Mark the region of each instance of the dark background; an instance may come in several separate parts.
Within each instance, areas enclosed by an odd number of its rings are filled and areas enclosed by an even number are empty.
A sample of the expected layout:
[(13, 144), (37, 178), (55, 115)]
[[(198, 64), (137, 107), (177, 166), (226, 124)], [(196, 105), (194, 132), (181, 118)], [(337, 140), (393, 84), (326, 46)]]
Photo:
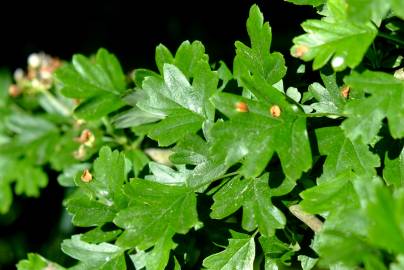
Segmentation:
[[(43, 51), (54, 56), (69, 60), (74, 53), (92, 54), (100, 47), (104, 47), (117, 55), (126, 71), (141, 67), (155, 69), (154, 60), (154, 49), (161, 42), (174, 52), (183, 40), (199, 40), (203, 42), (212, 62), (224, 60), (231, 69), (234, 53), (234, 40), (248, 41), (245, 24), (250, 6), (255, 3), (259, 5), (267, 21), (271, 23), (273, 34), (272, 49), (284, 53), (288, 66), (298, 62), (290, 57), (289, 50), (292, 44), (292, 38), (301, 33), (300, 23), (306, 19), (315, 17), (315, 10), (309, 7), (295, 6), (282, 0), (244, 1), (240, 0), (226, 1), (189, 1), (185, 3), (178, 1), (136, 1), (132, 0), (96, 2), (83, 1), (53, 1), (53, 3), (42, 3), (42, 1), (16, 1), (6, 4), (2, 3), (0, 11), (0, 67), (6, 67), (12, 70), (26, 66), (26, 59), (29, 53)], [(56, 175), (50, 175), (50, 185), (42, 191), (40, 199), (32, 199), (16, 197), (11, 210), (7, 216), (0, 216), (0, 269), (15, 269), (13, 265), (20, 259), (26, 257), (26, 252), (38, 252), (51, 259), (64, 263), (60, 253), (60, 241), (70, 233), (69, 219), (63, 210), (62, 201), (66, 191), (59, 187), (56, 181)]]

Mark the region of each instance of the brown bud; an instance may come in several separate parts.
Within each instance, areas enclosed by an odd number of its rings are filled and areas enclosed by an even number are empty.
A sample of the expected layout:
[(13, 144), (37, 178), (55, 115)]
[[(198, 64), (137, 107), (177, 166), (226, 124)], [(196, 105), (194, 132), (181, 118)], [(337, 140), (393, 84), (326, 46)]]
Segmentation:
[(297, 57), (301, 57), (309, 51), (309, 48), (305, 45), (301, 45), (297, 46), (295, 50), (294, 51), (293, 53), (292, 51), (292, 56)]
[(236, 111), (241, 112), (247, 112), (249, 111), (248, 106), (245, 102), (237, 102), (235, 105), (235, 107)]
[(270, 107), (270, 114), (274, 117), (279, 117), (281, 114), (281, 110), (279, 106), (278, 105), (274, 105)]
[(82, 181), (87, 183), (91, 181), (93, 177), (92, 176), (88, 169), (85, 169), (81, 176), (81, 179)]
[(78, 149), (79, 150), (74, 151), (73, 154), (74, 158), (78, 160), (83, 160), (86, 154), (86, 150), (84, 145), (82, 144), (81, 144)]
[(350, 91), (350, 87), (348, 86), (344, 86), (343, 88), (342, 86), (341, 93), (341, 94), (344, 98), (348, 98), (349, 96)]
[(95, 140), (95, 137), (92, 132), (88, 129), (84, 129), (81, 134), (80, 137), (74, 139), (76, 140), (76, 141), (89, 147), (91, 147), (93, 144)]
[(17, 85), (13, 84), (9, 86), (8, 92), (11, 97), (15, 97), (19, 96), (22, 92), (21, 87), (20, 89)]

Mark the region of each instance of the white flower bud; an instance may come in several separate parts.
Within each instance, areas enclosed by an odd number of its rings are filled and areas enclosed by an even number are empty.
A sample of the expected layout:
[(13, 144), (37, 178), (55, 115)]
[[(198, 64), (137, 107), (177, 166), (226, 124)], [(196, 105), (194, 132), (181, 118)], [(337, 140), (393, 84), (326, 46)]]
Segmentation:
[(13, 75), (15, 81), (17, 82), (23, 79), (24, 75), (24, 71), (20, 68), (19, 68), (17, 69), (16, 69)]
[(41, 59), (39, 55), (35, 53), (31, 54), (30, 54), (28, 58), (28, 63), (29, 67), (33, 68), (37, 68), (39, 67), (41, 63)]

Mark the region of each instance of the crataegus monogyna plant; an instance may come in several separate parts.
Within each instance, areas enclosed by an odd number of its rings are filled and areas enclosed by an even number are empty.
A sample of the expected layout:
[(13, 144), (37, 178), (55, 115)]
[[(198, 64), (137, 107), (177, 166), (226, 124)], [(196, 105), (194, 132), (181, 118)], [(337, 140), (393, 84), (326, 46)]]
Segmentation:
[[(302, 23), (306, 33), (295, 38), (291, 54), (306, 61), (314, 60), (313, 69), (322, 81), (305, 83), (305, 66), (287, 71), (283, 55), (270, 51), (272, 36), (270, 27), (257, 6), (251, 8), (247, 22), (250, 43), (235, 42), (236, 52), (232, 71), (223, 63), (212, 67), (201, 42), (183, 42), (174, 55), (161, 44), (156, 49), (157, 72), (145, 69), (136, 69), (131, 78), (135, 86), (129, 89), (118, 60), (105, 50), (100, 50), (92, 61), (81, 55), (74, 56), (71, 64), (65, 64), (55, 72), (56, 86), (50, 102), (38, 101), (45, 113), (35, 116), (43, 127), (39, 133), (54, 131), (56, 143), (72, 132), (66, 143), (77, 155), (56, 158), (46, 154), (41, 164), (48, 162), (61, 174), (60, 182), (67, 186), (76, 186), (75, 191), (63, 202), (75, 226), (89, 229), (62, 242), (62, 251), (79, 262), (68, 269), (182, 269), (404, 269), (404, 154), (403, 147), (404, 127), (404, 89), (402, 51), (404, 46), (403, 31), (404, 5), (402, 1), (314, 0), (290, 0), (298, 4), (310, 4), (317, 8), (322, 17)], [(35, 254), (31, 254), (18, 264), (18, 269), (66, 269)], [(303, 86), (283, 88), (290, 82), (282, 80), (288, 71), (303, 80)], [(160, 149), (147, 149), (154, 161), (148, 161), (142, 150), (154, 141)], [(58, 111), (61, 100), (66, 110), (64, 116), (53, 117)], [(25, 138), (14, 126), (14, 138)], [(91, 152), (100, 150), (93, 163)]]

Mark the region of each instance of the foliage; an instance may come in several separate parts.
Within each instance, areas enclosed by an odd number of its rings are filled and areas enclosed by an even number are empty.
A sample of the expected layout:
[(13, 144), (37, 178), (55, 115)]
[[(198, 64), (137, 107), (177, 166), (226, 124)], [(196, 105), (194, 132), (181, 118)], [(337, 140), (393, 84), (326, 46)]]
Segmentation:
[[(183, 42), (174, 55), (162, 44), (156, 50), (157, 71), (136, 68), (130, 78), (126, 78), (116, 57), (103, 48), (93, 57), (74, 55), (71, 63), (63, 63), (53, 75), (52, 87), (40, 87), (31, 80), (26, 88), (19, 79), (6, 93), (11, 81), (6, 72), (0, 72), (0, 213), (6, 213), (11, 206), (13, 193), (37, 196), (48, 181), (46, 167), (59, 173), (58, 183), (72, 189), (64, 203), (74, 226), (83, 228), (61, 244), (62, 251), (78, 262), (66, 269), (181, 269), (260, 269), (401, 269), (404, 264), (404, 156), (404, 86), (402, 57), (399, 53), (404, 43), (393, 24), (403, 18), (404, 5), (400, 1), (360, 0), (290, 1), (294, 3), (316, 7), (322, 17), (304, 22), (301, 27), (307, 32), (293, 39), (292, 55), (313, 63), (314, 72), (321, 81), (305, 81), (303, 86), (285, 88), (288, 76), (298, 76), (286, 68), (284, 56), (270, 50), (273, 35), (257, 5), (251, 7), (247, 24), (249, 44), (237, 41), (232, 72), (223, 62), (212, 66), (201, 42)], [(65, 269), (37, 254), (31, 254), (17, 265), (18, 269)]]

